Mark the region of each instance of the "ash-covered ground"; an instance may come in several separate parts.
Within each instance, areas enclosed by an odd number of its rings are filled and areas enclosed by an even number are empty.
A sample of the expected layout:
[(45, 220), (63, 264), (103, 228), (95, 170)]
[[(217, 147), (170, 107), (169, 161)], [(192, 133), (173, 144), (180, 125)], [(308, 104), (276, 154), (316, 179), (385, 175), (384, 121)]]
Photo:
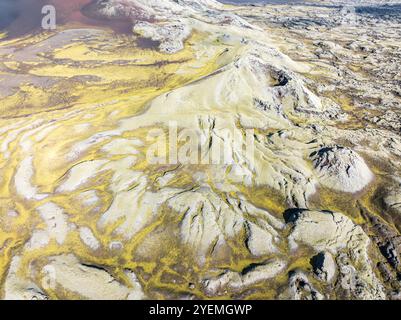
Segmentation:
[[(401, 136), (401, 51), (400, 4), (394, 1), (386, 4), (358, 1), (355, 5), (334, 1), (223, 4), (212, 0), (136, 0), (52, 1), (60, 17), (56, 30), (42, 31), (40, 21), (23, 18), (32, 10), (41, 17), (40, 5), (27, 0), (14, 6), (3, 0), (0, 29), (0, 297), (8, 299), (400, 299), (401, 281)], [(156, 161), (148, 160), (157, 153)]]

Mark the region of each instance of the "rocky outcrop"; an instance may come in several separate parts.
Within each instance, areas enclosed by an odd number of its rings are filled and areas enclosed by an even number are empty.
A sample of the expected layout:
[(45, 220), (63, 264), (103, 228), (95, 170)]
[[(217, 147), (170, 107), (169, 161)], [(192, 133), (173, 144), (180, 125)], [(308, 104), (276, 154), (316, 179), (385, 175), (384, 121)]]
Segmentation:
[[(87, 15), (99, 18), (116, 19), (128, 19), (132, 21), (133, 27), (133, 31), (140, 36), (160, 43), (159, 49), (163, 52), (171, 54), (184, 49), (183, 41), (190, 36), (191, 29), (189, 20), (198, 19), (231, 24), (236, 25), (251, 27), (248, 23), (237, 16), (217, 10), (222, 8), (222, 4), (213, 0), (187, 0), (183, 1), (163, 0), (159, 1), (151, 0), (132, 0), (128, 2), (121, 0), (98, 0), (85, 7), (85, 11)], [(207, 16), (205, 12), (209, 13)]]
[(147, 38), (160, 43), (159, 48), (162, 52), (169, 53), (169, 54), (177, 52), (184, 48), (184, 41), (190, 36), (191, 30), (187, 25), (177, 23), (173, 24), (153, 25), (148, 22), (141, 22), (136, 24), (133, 28), (134, 32), (145, 38)]
[(307, 276), (303, 272), (296, 270), (289, 273), (289, 287), (287, 293), (289, 299), (296, 300), (323, 300), (324, 296), (318, 291), (314, 287), (309, 281)]
[(226, 271), (221, 274), (220, 275), (202, 280), (203, 287), (208, 296), (215, 296), (227, 294), (230, 292), (240, 291), (250, 286), (260, 282), (266, 281), (273, 278), (285, 269), (286, 265), (285, 261), (276, 260), (272, 261), (269, 261), (263, 264), (250, 266), (241, 272)]
[(331, 147), (324, 147), (311, 154), (311, 158), (313, 162), (315, 170), (321, 184), (329, 188), (344, 192), (354, 193), (360, 191), (370, 183), (373, 178), (373, 174), (363, 159), (355, 152), (351, 149), (339, 146), (335, 146)]
[[(47, 263), (38, 268), (35, 264), (31, 264), (30, 273), (23, 277), (17, 274), (21, 269), (21, 257), (14, 258), (5, 282), (5, 299), (31, 300), (36, 299), (47, 299), (45, 292), (64, 292), (69, 298), (73, 298), (100, 300), (137, 300), (145, 298), (141, 285), (133, 272), (127, 270), (125, 273), (127, 285), (118, 282), (111, 274), (101, 267), (82, 263), (74, 256), (73, 254), (50, 257), (47, 259)], [(36, 277), (36, 281), (30, 280)]]
[(245, 241), (250, 253), (256, 256), (261, 256), (278, 251), (277, 246), (280, 242), (278, 231), (283, 228), (283, 223), (264, 210), (259, 209), (251, 204), (241, 200), (228, 197), (222, 199), (208, 188), (204, 187), (196, 190), (181, 193), (169, 199), (168, 205), (178, 213), (184, 215), (180, 227), (180, 232), (183, 242), (190, 245), (195, 251), (201, 262), (207, 256), (213, 255), (217, 251), (227, 246), (227, 241), (234, 239), (244, 232), (246, 232), (247, 236)]
[(4, 300), (47, 300), (48, 298), (42, 289), (33, 281), (27, 278), (23, 278), (18, 274), (20, 270), (21, 266), (21, 256), (16, 256), (12, 259), (4, 284)]
[(401, 272), (401, 237), (394, 228), (389, 226), (379, 217), (368, 215), (368, 217), (370, 224), (369, 230), (371, 231), (373, 240), (376, 244), (385, 260), (378, 263), (378, 268), (383, 278), (385, 284), (386, 284), (393, 290), (390, 294), (393, 299), (398, 299), (401, 292), (401, 284), (400, 280)]
[(331, 254), (327, 252), (321, 252), (316, 255), (317, 256), (312, 257), (311, 262), (312, 267), (315, 274), (318, 278), (325, 282), (329, 283), (333, 282), (334, 279), (337, 271), (336, 263)]
[(49, 271), (49, 281), (47, 285), (54, 286), (52, 289), (60, 288), (72, 294), (86, 299), (101, 300), (125, 300), (123, 299), (134, 300), (143, 299), (144, 295), (141, 286), (133, 272), (126, 271), (127, 281), (131, 287), (121, 284), (114, 278), (103, 268), (80, 263), (78, 259), (72, 255), (66, 255), (64, 256), (58, 256), (49, 258), (49, 262), (43, 269)]
[(334, 256), (339, 269), (339, 278), (338, 282), (348, 298), (367, 299), (384, 299), (385, 295), (383, 287), (376, 276), (372, 268), (372, 262), (369, 257), (368, 251), (370, 243), (370, 239), (362, 229), (362, 228), (354, 224), (350, 219), (339, 213), (302, 210), (296, 210), (287, 214), (287, 220), (292, 226), (292, 231), (289, 238), (293, 251), (300, 244), (309, 246), (317, 252), (327, 251)]
[(401, 215), (401, 188), (397, 188), (397, 189), (389, 191), (384, 197), (383, 200), (385, 207), (389, 212), (393, 212), (399, 215)]

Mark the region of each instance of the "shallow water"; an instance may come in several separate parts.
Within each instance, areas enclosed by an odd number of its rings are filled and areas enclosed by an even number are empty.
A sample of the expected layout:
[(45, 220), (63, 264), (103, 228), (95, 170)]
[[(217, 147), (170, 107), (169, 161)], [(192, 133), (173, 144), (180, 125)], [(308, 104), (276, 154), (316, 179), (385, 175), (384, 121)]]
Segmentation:
[(10, 24), (16, 19), (18, 15), (18, 11), (13, 0), (0, 0), (0, 29), (7, 27)]
[(132, 29), (132, 23), (123, 20), (106, 20), (96, 19), (87, 16), (81, 11), (84, 7), (92, 2), (92, 0), (5, 0), (0, 0), (0, 30), (6, 31), (9, 37), (19, 37), (40, 29), (43, 16), (41, 12), (43, 6), (49, 4), (54, 5), (57, 13), (57, 24), (62, 25), (68, 23), (75, 23), (89, 26), (108, 27), (119, 33), (130, 33)]

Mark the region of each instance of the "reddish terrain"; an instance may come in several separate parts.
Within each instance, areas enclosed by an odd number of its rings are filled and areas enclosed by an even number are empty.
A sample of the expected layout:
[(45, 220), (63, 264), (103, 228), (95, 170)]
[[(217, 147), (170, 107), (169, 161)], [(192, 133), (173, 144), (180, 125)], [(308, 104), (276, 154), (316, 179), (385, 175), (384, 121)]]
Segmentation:
[[(55, 6), (57, 14), (57, 24), (60, 25), (71, 24), (79, 26), (104, 27), (113, 29), (116, 33), (131, 33), (132, 22), (127, 19), (115, 20), (97, 19), (86, 16), (82, 13), (82, 9), (87, 5), (93, 1), (91, 0), (71, 0), (67, 1), (63, 0), (17, 0), (12, 2), (12, 5), (8, 0), (3, 0), (8, 5), (7, 8), (10, 12), (10, 16), (14, 20), (9, 23), (5, 30), (7, 31), (9, 37), (16, 37), (28, 34), (40, 29), (43, 16), (41, 12), (43, 6), (47, 4), (51, 4)], [(0, 5), (2, 4), (2, 0), (0, 1)]]

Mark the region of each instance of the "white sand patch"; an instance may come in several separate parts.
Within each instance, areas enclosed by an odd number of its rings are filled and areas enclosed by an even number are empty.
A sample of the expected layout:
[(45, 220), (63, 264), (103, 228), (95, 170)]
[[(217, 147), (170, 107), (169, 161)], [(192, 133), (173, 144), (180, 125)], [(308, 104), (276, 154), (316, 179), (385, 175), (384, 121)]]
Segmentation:
[(166, 189), (155, 193), (146, 191), (148, 182), (146, 177), (142, 176), (135, 187), (127, 191), (120, 192), (115, 196), (112, 204), (108, 210), (104, 213), (98, 222), (98, 226), (102, 228), (117, 221), (122, 218), (124, 219), (121, 225), (116, 228), (116, 233), (125, 236), (128, 240), (134, 235), (141, 230), (156, 217), (159, 207), (169, 198), (180, 191), (179, 190), (173, 189)]
[(139, 282), (135, 281), (135, 278), (131, 277), (132, 288), (128, 288), (120, 283), (106, 271), (95, 267), (81, 264), (75, 256), (71, 255), (66, 255), (64, 256), (58, 256), (51, 258), (47, 267), (54, 271), (56, 285), (60, 286), (66, 290), (78, 294), (87, 299), (102, 300), (118, 300), (140, 298), (144, 297), (142, 289)]
[(142, 300), (146, 298), (146, 297), (142, 289), (142, 287), (137, 277), (134, 272), (133, 272), (129, 270), (125, 272), (131, 283), (132, 289), (131, 293), (128, 295), (127, 300)]
[(10, 210), (7, 212), (7, 216), (11, 218), (16, 218), (20, 215), (19, 214), (17, 211), (14, 210)]
[(46, 128), (42, 129), (39, 133), (36, 134), (35, 138), (36, 142), (40, 142), (44, 140), (46, 138), (48, 138), (49, 134), (53, 131), (59, 127), (59, 125), (51, 125)]
[(106, 160), (97, 160), (93, 161), (89, 161), (83, 162), (75, 166), (70, 170), (68, 174), (68, 178), (57, 188), (57, 192), (70, 192), (76, 190), (80, 186), (88, 181), (92, 177), (101, 171), (103, 166), (109, 161)]
[(117, 172), (113, 175), (112, 182), (110, 186), (110, 190), (111, 190), (115, 193), (117, 193), (121, 191), (126, 190), (133, 186), (138, 180), (139, 182), (144, 173), (135, 171), (127, 170), (122, 170)]
[(24, 122), (23, 121), (19, 121), (10, 125), (5, 126), (0, 128), (0, 135), (2, 135), (9, 132), (9, 131), (17, 128), (21, 126), (20, 125)]
[(91, 124), (87, 123), (81, 123), (83, 124), (78, 124), (74, 126), (74, 131), (77, 133), (82, 133), (88, 130), (91, 126)]
[[(34, 144), (34, 141), (38, 142), (43, 140), (43, 139), (47, 138), (51, 131), (53, 131), (57, 126), (52, 123), (54, 122), (52, 122), (48, 124), (43, 126), (40, 126), (37, 128), (24, 133), (20, 140), (20, 145), (23, 151), (27, 153), (31, 151)], [(33, 138), (34, 134), (36, 136)]]
[(110, 131), (102, 132), (95, 134), (87, 139), (79, 142), (73, 146), (71, 151), (67, 154), (67, 159), (72, 160), (76, 159), (80, 155), (91, 147), (99, 143), (110, 139), (113, 137), (121, 135), (121, 131), (117, 130), (114, 130)]
[(48, 196), (44, 194), (38, 194), (37, 188), (31, 184), (31, 180), (34, 176), (33, 161), (33, 157), (31, 156), (26, 158), (21, 162), (17, 171), (14, 177), (14, 181), (16, 190), (19, 195), (27, 199), (42, 200)]
[(123, 249), (123, 243), (118, 241), (113, 241), (109, 243), (109, 249), (113, 251), (117, 251)]
[(91, 249), (95, 250), (99, 249), (100, 245), (99, 241), (96, 238), (91, 230), (92, 229), (90, 229), (86, 227), (83, 227), (79, 229), (80, 237), (84, 244), (91, 248)]
[(10, 143), (14, 142), (22, 132), (32, 129), (40, 125), (45, 121), (41, 120), (38, 120), (30, 124), (22, 127), (16, 130), (9, 132), (6, 139), (4, 139), (2, 143), (0, 148), (0, 152), (3, 153), (4, 158), (7, 159), (9, 158), (11, 154), (10, 150), (8, 150)]
[(116, 139), (105, 145), (102, 149), (102, 151), (106, 152), (112, 155), (134, 154), (138, 154), (138, 152), (136, 148), (139, 146), (143, 146), (143, 142), (141, 140), (137, 139)]
[(130, 169), (137, 161), (136, 157), (132, 156), (131, 157), (127, 157), (120, 160), (111, 162), (103, 168), (106, 170), (110, 170), (115, 171), (111, 182), (110, 189), (115, 193), (128, 189), (134, 183), (139, 180), (142, 175), (142, 172), (133, 171)]
[(50, 202), (42, 206), (37, 209), (40, 215), (44, 221), (47, 227), (46, 230), (48, 234), (50, 239), (55, 239), (59, 245), (63, 244), (70, 229), (68, 224), (67, 217), (62, 208), (58, 207), (55, 203)]
[(87, 114), (83, 116), (83, 119), (87, 120), (92, 119), (95, 117), (95, 114)]
[(48, 231), (46, 230), (34, 230), (30, 239), (26, 245), (26, 249), (29, 250), (33, 250), (37, 249), (42, 248), (48, 245), (50, 241), (50, 237)]
[(98, 203), (100, 199), (98, 196), (96, 191), (94, 190), (90, 190), (84, 192), (79, 195), (79, 199), (85, 207), (86, 206), (90, 206), (94, 205)]
[(46, 296), (37, 285), (33, 283), (29, 280), (25, 278), (21, 277), (20, 273), (19, 273), (21, 265), (21, 256), (14, 256), (11, 262), (4, 285), (4, 300), (45, 300)]

